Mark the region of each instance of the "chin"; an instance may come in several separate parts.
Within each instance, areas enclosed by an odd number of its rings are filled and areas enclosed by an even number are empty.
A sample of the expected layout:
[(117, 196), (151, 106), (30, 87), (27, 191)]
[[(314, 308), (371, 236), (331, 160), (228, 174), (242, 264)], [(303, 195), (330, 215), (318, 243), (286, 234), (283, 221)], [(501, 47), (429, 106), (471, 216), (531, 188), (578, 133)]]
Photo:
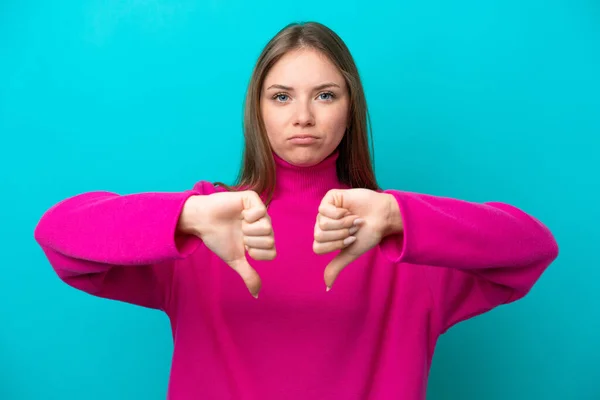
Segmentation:
[(291, 158), (288, 162), (296, 166), (301, 167), (308, 167), (313, 166), (319, 163), (319, 161), (320, 160), (300, 158), (302, 159), (295, 158)]
[(316, 165), (320, 163), (325, 157), (319, 154), (315, 154), (315, 152), (309, 150), (309, 153), (301, 154), (292, 154), (284, 155), (284, 159), (289, 162), (289, 163), (299, 167), (308, 167)]

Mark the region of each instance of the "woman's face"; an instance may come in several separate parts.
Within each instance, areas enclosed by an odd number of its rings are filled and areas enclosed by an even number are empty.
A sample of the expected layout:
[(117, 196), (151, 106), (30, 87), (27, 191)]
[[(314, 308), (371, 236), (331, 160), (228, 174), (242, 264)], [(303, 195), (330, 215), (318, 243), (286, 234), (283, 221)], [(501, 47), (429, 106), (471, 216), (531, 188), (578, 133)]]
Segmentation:
[(271, 68), (266, 77), (262, 88), (260, 106), (268, 137), (274, 152), (281, 158), (292, 164), (299, 166), (309, 166), (317, 164), (327, 157), (335, 150), (342, 139), (347, 126), (349, 107), (349, 97), (347, 87), (343, 76), (327, 57), (315, 50), (308, 48), (288, 52)]

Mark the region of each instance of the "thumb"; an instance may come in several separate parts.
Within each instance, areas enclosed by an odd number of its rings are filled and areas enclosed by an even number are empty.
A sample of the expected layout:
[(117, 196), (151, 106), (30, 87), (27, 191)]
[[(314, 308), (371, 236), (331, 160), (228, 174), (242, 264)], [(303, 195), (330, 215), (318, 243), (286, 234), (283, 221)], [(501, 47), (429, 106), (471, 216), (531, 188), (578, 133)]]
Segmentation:
[(261, 288), (262, 284), (261, 279), (255, 269), (251, 267), (246, 258), (245, 258), (230, 261), (226, 263), (232, 268), (232, 269), (238, 273), (244, 282), (249, 291), (253, 297), (257, 298)]
[(329, 291), (340, 273), (345, 267), (358, 258), (359, 257), (349, 252), (348, 249), (342, 249), (326, 267), (324, 273), (324, 280), (328, 291)]

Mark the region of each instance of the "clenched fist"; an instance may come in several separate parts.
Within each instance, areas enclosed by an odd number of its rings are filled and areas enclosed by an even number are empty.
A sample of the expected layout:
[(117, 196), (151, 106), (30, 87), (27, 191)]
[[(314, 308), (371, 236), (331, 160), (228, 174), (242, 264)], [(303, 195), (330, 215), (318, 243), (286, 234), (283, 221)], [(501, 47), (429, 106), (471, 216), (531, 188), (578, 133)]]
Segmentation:
[(329, 263), (324, 272), (324, 279), (328, 290), (330, 289), (340, 272), (349, 264), (367, 251), (379, 244), (383, 237), (389, 234), (402, 232), (403, 228), (401, 216), (397, 202), (392, 195), (365, 189), (348, 189), (346, 190), (332, 190), (328, 192), (321, 202), (315, 224), (313, 248), (315, 253), (320, 254), (340, 250), (339, 254)]
[(252, 295), (256, 298), (261, 288), (261, 280), (257, 272), (251, 267), (246, 258), (246, 253), (255, 260), (273, 260), (276, 256), (276, 252), (272, 225), (265, 206), (256, 192), (250, 191), (224, 192), (207, 195), (192, 196), (186, 201), (181, 214), (178, 226), (179, 231), (198, 236), (206, 246), (239, 274)]

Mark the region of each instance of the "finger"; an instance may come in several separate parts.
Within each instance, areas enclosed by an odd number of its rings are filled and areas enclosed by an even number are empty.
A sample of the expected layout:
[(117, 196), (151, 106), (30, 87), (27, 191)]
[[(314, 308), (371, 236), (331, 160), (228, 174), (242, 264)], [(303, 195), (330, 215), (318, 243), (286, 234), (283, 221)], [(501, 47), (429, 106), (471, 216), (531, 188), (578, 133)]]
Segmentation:
[(322, 203), (318, 208), (319, 213), (329, 218), (335, 219), (339, 219), (349, 214), (348, 209), (336, 207), (335, 205), (328, 203)]
[(275, 248), (269, 249), (265, 249), (249, 248), (248, 251), (249, 256), (255, 260), (262, 261), (269, 261), (275, 259), (276, 255), (276, 251)]
[(359, 230), (359, 226), (354, 225), (348, 229), (343, 229), (331, 231), (322, 231), (317, 225), (314, 234), (314, 240), (318, 242), (328, 242), (333, 241), (342, 240), (354, 234)]
[(267, 212), (266, 208), (264, 204), (256, 192), (250, 191), (246, 191), (242, 199), (243, 201), (243, 207), (242, 216), (245, 221), (252, 223), (266, 216)]
[(242, 223), (242, 233), (246, 236), (265, 236), (272, 235), (273, 233), (272, 225), (269, 218), (265, 217), (253, 223), (249, 223), (244, 220)]
[(344, 217), (340, 219), (333, 219), (325, 216), (321, 214), (318, 214), (317, 221), (319, 228), (324, 231), (344, 229), (348, 229), (353, 226), (359, 225), (364, 221), (355, 215), (351, 215)]
[(248, 248), (261, 249), (267, 249), (265, 250), (273, 249), (275, 244), (273, 236), (244, 236), (244, 243)]
[(342, 270), (347, 267), (350, 263), (354, 261), (357, 257), (356, 255), (352, 254), (346, 250), (342, 250), (326, 267), (324, 273), (324, 280), (326, 285), (327, 291), (329, 291)]
[(242, 216), (243, 220), (249, 223), (253, 223), (266, 216), (266, 208), (263, 204), (263, 206), (256, 206), (250, 209), (242, 211)]
[(338, 208), (344, 208), (343, 190), (333, 189), (328, 191), (322, 200), (321, 204), (329, 204), (334, 206)]
[(250, 265), (245, 259), (241, 259), (228, 262), (228, 265), (235, 271), (239, 274), (252, 296), (257, 298), (261, 288), (262, 284), (261, 280), (257, 272)]
[(317, 254), (323, 254), (331, 252), (337, 250), (343, 249), (350, 245), (356, 240), (356, 236), (350, 236), (345, 239), (341, 240), (326, 242), (321, 242), (313, 241), (313, 251)]

